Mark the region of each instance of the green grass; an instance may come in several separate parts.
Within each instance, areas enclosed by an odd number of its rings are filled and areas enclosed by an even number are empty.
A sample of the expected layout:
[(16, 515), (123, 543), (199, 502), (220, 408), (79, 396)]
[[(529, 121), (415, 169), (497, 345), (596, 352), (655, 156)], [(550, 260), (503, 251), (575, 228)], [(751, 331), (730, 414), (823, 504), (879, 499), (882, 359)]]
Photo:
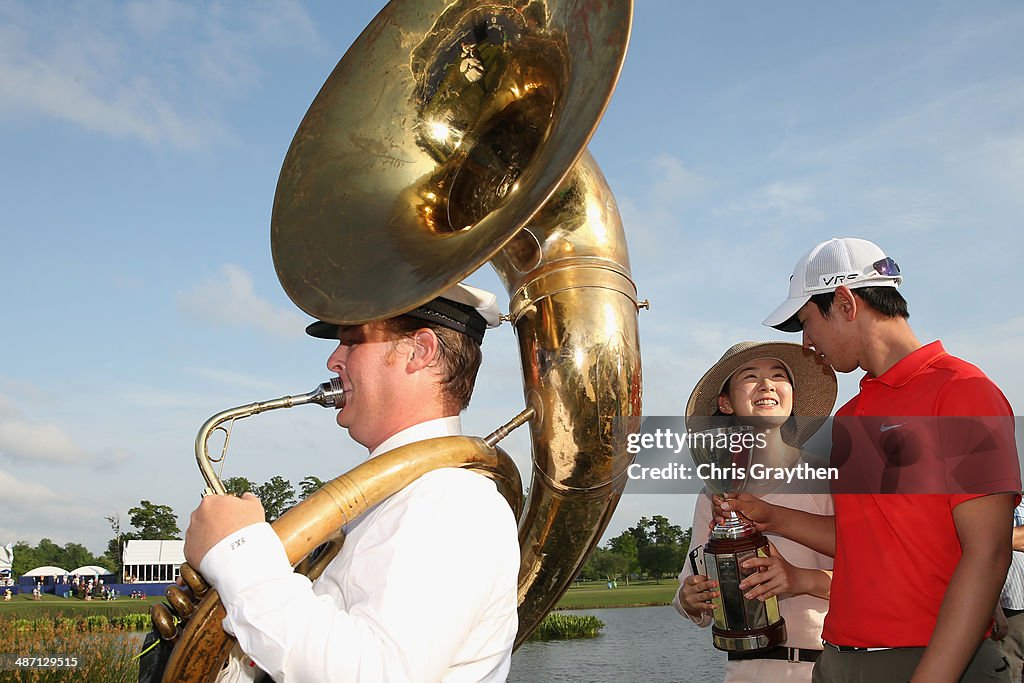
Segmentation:
[(142, 600), (123, 597), (112, 601), (93, 600), (87, 601), (81, 599), (57, 597), (50, 595), (43, 595), (41, 601), (33, 601), (31, 594), (13, 596), (11, 602), (0, 600), (0, 620), (9, 618), (28, 619), (35, 619), (54, 616), (59, 613), (67, 617), (73, 617), (81, 615), (104, 615), (108, 617), (134, 613), (148, 613), (151, 605), (166, 601), (163, 597), (152, 597)]
[[(9, 602), (0, 601), (0, 621), (17, 619), (28, 620), (63, 617), (74, 618), (89, 615), (103, 615), (109, 618), (129, 614), (148, 613), (150, 606), (165, 601), (163, 597), (152, 597), (142, 600), (123, 598), (113, 601), (88, 601), (44, 595), (40, 601), (33, 601), (31, 595), (18, 595)], [(650, 581), (633, 582), (628, 587), (623, 583), (609, 590), (605, 581), (574, 583), (557, 605), (556, 609), (584, 609), (662, 605), (669, 605), (679, 584), (673, 579), (663, 579), (660, 584)]]
[(557, 605), (556, 609), (582, 609), (662, 605), (670, 605), (678, 586), (676, 579), (662, 579), (660, 584), (653, 581), (632, 582), (628, 587), (620, 581), (617, 588), (607, 589), (607, 582), (585, 582), (573, 585), (566, 593)]

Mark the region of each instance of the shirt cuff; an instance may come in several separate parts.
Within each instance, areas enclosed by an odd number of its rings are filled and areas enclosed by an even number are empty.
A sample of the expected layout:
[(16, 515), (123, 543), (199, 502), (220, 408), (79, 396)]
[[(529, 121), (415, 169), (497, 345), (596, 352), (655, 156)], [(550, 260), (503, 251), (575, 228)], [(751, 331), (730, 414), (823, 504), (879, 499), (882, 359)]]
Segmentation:
[(290, 575), (293, 571), (279, 537), (268, 523), (262, 522), (247, 526), (229, 535), (211, 548), (201, 562), (199, 571), (217, 590), (224, 604), (232, 602), (247, 588)]

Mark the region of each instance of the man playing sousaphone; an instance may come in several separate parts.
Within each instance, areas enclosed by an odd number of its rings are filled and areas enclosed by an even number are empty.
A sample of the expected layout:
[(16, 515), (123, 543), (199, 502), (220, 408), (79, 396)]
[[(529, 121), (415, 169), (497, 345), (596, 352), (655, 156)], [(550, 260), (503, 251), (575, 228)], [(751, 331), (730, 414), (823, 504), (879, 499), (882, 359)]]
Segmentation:
[[(491, 480), (467, 470), (448, 468), (432, 471), (388, 498), (346, 528), (345, 545), (314, 583), (292, 571), (281, 542), (268, 524), (257, 497), (207, 496), (193, 513), (184, 544), (186, 558), (217, 589), (227, 613), (225, 625), (254, 664), (280, 683), (305, 681), (505, 681), (517, 628), (517, 577), (520, 558), (515, 517)], [(494, 294), (459, 283), (404, 315), (365, 324), (340, 326), (318, 321), (306, 328), (309, 335), (341, 342), (326, 363), (340, 377), (346, 397), (336, 419), (373, 458), (398, 447), (436, 437), (461, 434), (460, 412), (468, 406), (481, 360), (480, 346), (486, 329), (500, 324)], [(233, 658), (229, 666), (252, 679), (254, 668)]]
[[(753, 449), (750, 465), (788, 471), (817, 457), (802, 451), (803, 444), (819, 429), (831, 411), (837, 397), (837, 381), (832, 369), (817, 362), (812, 354), (796, 344), (780, 342), (741, 342), (731, 347), (699, 380), (686, 405), (687, 432), (696, 432), (732, 423), (751, 426), (763, 433), (763, 444)], [(798, 543), (776, 535), (770, 535), (771, 557), (747, 560), (741, 567), (747, 576), (738, 586), (748, 599), (778, 598), (778, 610), (785, 621), (787, 638), (782, 646), (745, 653), (729, 652), (724, 681), (731, 683), (762, 681), (810, 681), (813, 663), (821, 653), (821, 626), (828, 607), (832, 559)], [(796, 477), (789, 482), (764, 477), (748, 480), (748, 488), (754, 496), (820, 514), (832, 514), (832, 497)], [(712, 624), (712, 600), (722, 595), (718, 582), (685, 566), (679, 576), (680, 587), (672, 603), (679, 613), (703, 628)], [(695, 505), (691, 546), (696, 548), (707, 543), (713, 515), (712, 495), (706, 488)]]

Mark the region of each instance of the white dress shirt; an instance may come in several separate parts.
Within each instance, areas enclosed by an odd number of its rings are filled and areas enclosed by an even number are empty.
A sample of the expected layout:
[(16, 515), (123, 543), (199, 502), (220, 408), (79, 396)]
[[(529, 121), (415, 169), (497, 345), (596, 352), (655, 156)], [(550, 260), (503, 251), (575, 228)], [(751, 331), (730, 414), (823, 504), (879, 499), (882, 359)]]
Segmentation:
[[(349, 525), (343, 548), (314, 583), (291, 570), (282, 545), (268, 523), (251, 525), (220, 541), (202, 560), (200, 570), (218, 590), (227, 612), (225, 628), (236, 636), (242, 649), (278, 683), (345, 681), (443, 681), (447, 683), (506, 680), (517, 627), (517, 579), (520, 559), (515, 518), (491, 480), (466, 470), (446, 468), (426, 474)], [(371, 457), (406, 444), (461, 432), (459, 417), (428, 421), (399, 433), (376, 448)]]

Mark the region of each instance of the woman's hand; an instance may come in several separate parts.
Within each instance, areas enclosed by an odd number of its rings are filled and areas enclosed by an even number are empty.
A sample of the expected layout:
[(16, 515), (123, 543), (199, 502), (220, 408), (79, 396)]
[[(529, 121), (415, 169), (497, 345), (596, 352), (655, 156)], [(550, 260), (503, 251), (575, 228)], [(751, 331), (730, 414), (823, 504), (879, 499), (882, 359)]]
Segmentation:
[(701, 617), (705, 614), (713, 611), (711, 600), (720, 595), (717, 582), (709, 580), (707, 576), (701, 575), (693, 575), (685, 578), (680, 589), (681, 603), (685, 610), (694, 617)]

